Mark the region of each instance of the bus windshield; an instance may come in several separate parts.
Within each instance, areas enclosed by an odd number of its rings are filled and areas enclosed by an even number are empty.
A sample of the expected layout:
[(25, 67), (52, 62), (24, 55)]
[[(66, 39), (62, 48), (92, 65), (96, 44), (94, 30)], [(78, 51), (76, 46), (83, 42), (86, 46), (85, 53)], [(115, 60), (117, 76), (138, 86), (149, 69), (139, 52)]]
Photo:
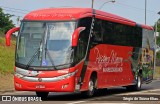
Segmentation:
[(22, 64), (29, 67), (41, 66), (45, 67), (52, 66), (56, 66), (65, 65), (71, 63), (73, 59), (71, 58), (73, 51), (72, 53), (71, 42), (71, 38), (75, 28), (75, 22), (50, 22), (30, 22), (26, 21), (28, 22), (22, 22), (19, 34), (18, 36), (16, 52), (16, 62), (20, 64)]

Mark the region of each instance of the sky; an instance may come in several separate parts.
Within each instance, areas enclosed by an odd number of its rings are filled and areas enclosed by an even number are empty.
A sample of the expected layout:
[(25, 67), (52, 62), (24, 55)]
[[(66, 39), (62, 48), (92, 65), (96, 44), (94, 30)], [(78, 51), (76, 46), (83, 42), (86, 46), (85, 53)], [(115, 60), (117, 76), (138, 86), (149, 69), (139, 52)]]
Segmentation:
[[(0, 7), (3, 8), (5, 13), (13, 14), (15, 16), (11, 19), (14, 21), (14, 24), (19, 25), (18, 21), (17, 23), (16, 21), (19, 16), (22, 20), (24, 16), (31, 11), (43, 8), (56, 7), (80, 7), (91, 8), (92, 0), (0, 0)], [(109, 2), (107, 1), (112, 1), (110, 0), (94, 0), (94, 9), (100, 9), (101, 5), (102, 6), (101, 10), (107, 12), (118, 15), (123, 17), (134, 21), (138, 23), (145, 24), (145, 0), (116, 0), (116, 2), (115, 3)], [(146, 0), (147, 2), (147, 7), (146, 12), (147, 10), (146, 19), (146, 24), (152, 26), (154, 25), (156, 21), (160, 18), (160, 15), (156, 14), (160, 11), (160, 0)], [(103, 6), (102, 5), (106, 2), (108, 2)]]

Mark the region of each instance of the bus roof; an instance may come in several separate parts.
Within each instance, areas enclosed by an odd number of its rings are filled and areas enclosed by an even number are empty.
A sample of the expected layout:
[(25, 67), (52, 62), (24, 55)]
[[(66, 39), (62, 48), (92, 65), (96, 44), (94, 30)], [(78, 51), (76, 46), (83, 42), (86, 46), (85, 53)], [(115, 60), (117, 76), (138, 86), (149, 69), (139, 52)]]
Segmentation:
[(84, 17), (92, 16), (92, 9), (90, 8), (45, 8), (47, 9), (42, 9), (34, 11), (31, 12), (24, 17), (25, 20), (49, 20), (47, 21), (54, 20), (74, 20)]
[[(76, 20), (80, 18), (87, 17), (92, 17), (93, 13), (93, 9), (89, 8), (45, 8), (47, 9), (42, 9), (33, 11), (27, 14), (24, 18), (24, 20), (34, 20), (39, 21), (43, 20), (50, 21), (57, 20), (55, 21), (72, 20)], [(104, 12), (97, 10), (95, 10), (94, 13), (95, 17), (98, 18), (110, 21), (124, 24), (132, 26), (136, 26), (137, 24), (137, 23), (131, 20), (115, 15), (110, 13)], [(150, 30), (154, 29), (152, 27), (144, 25), (137, 25), (140, 26), (143, 28), (145, 28)]]

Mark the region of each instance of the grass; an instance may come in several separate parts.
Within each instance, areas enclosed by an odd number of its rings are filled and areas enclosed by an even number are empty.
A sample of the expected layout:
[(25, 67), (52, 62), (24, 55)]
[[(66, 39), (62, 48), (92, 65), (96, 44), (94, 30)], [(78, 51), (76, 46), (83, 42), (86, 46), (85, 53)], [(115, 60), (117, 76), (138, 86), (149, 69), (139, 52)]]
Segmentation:
[(11, 46), (9, 47), (5, 45), (5, 37), (4, 36), (0, 36), (0, 73), (4, 74), (9, 73), (13, 73), (13, 69), (15, 60), (14, 61), (15, 55), (15, 47), (16, 41), (15, 40), (11, 40)]

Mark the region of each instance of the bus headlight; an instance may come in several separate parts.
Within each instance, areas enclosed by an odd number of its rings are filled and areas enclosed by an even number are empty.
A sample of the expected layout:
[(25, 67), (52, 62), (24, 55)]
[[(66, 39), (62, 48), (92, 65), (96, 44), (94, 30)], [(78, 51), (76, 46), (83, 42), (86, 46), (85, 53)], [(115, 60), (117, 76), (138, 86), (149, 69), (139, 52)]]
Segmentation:
[(66, 74), (61, 76), (58, 76), (57, 79), (60, 80), (66, 79), (70, 77), (75, 75), (75, 74), (79, 71), (77, 70), (71, 73)]
[(15, 72), (15, 74), (14, 75), (19, 78), (23, 78), (25, 76), (21, 74)]

